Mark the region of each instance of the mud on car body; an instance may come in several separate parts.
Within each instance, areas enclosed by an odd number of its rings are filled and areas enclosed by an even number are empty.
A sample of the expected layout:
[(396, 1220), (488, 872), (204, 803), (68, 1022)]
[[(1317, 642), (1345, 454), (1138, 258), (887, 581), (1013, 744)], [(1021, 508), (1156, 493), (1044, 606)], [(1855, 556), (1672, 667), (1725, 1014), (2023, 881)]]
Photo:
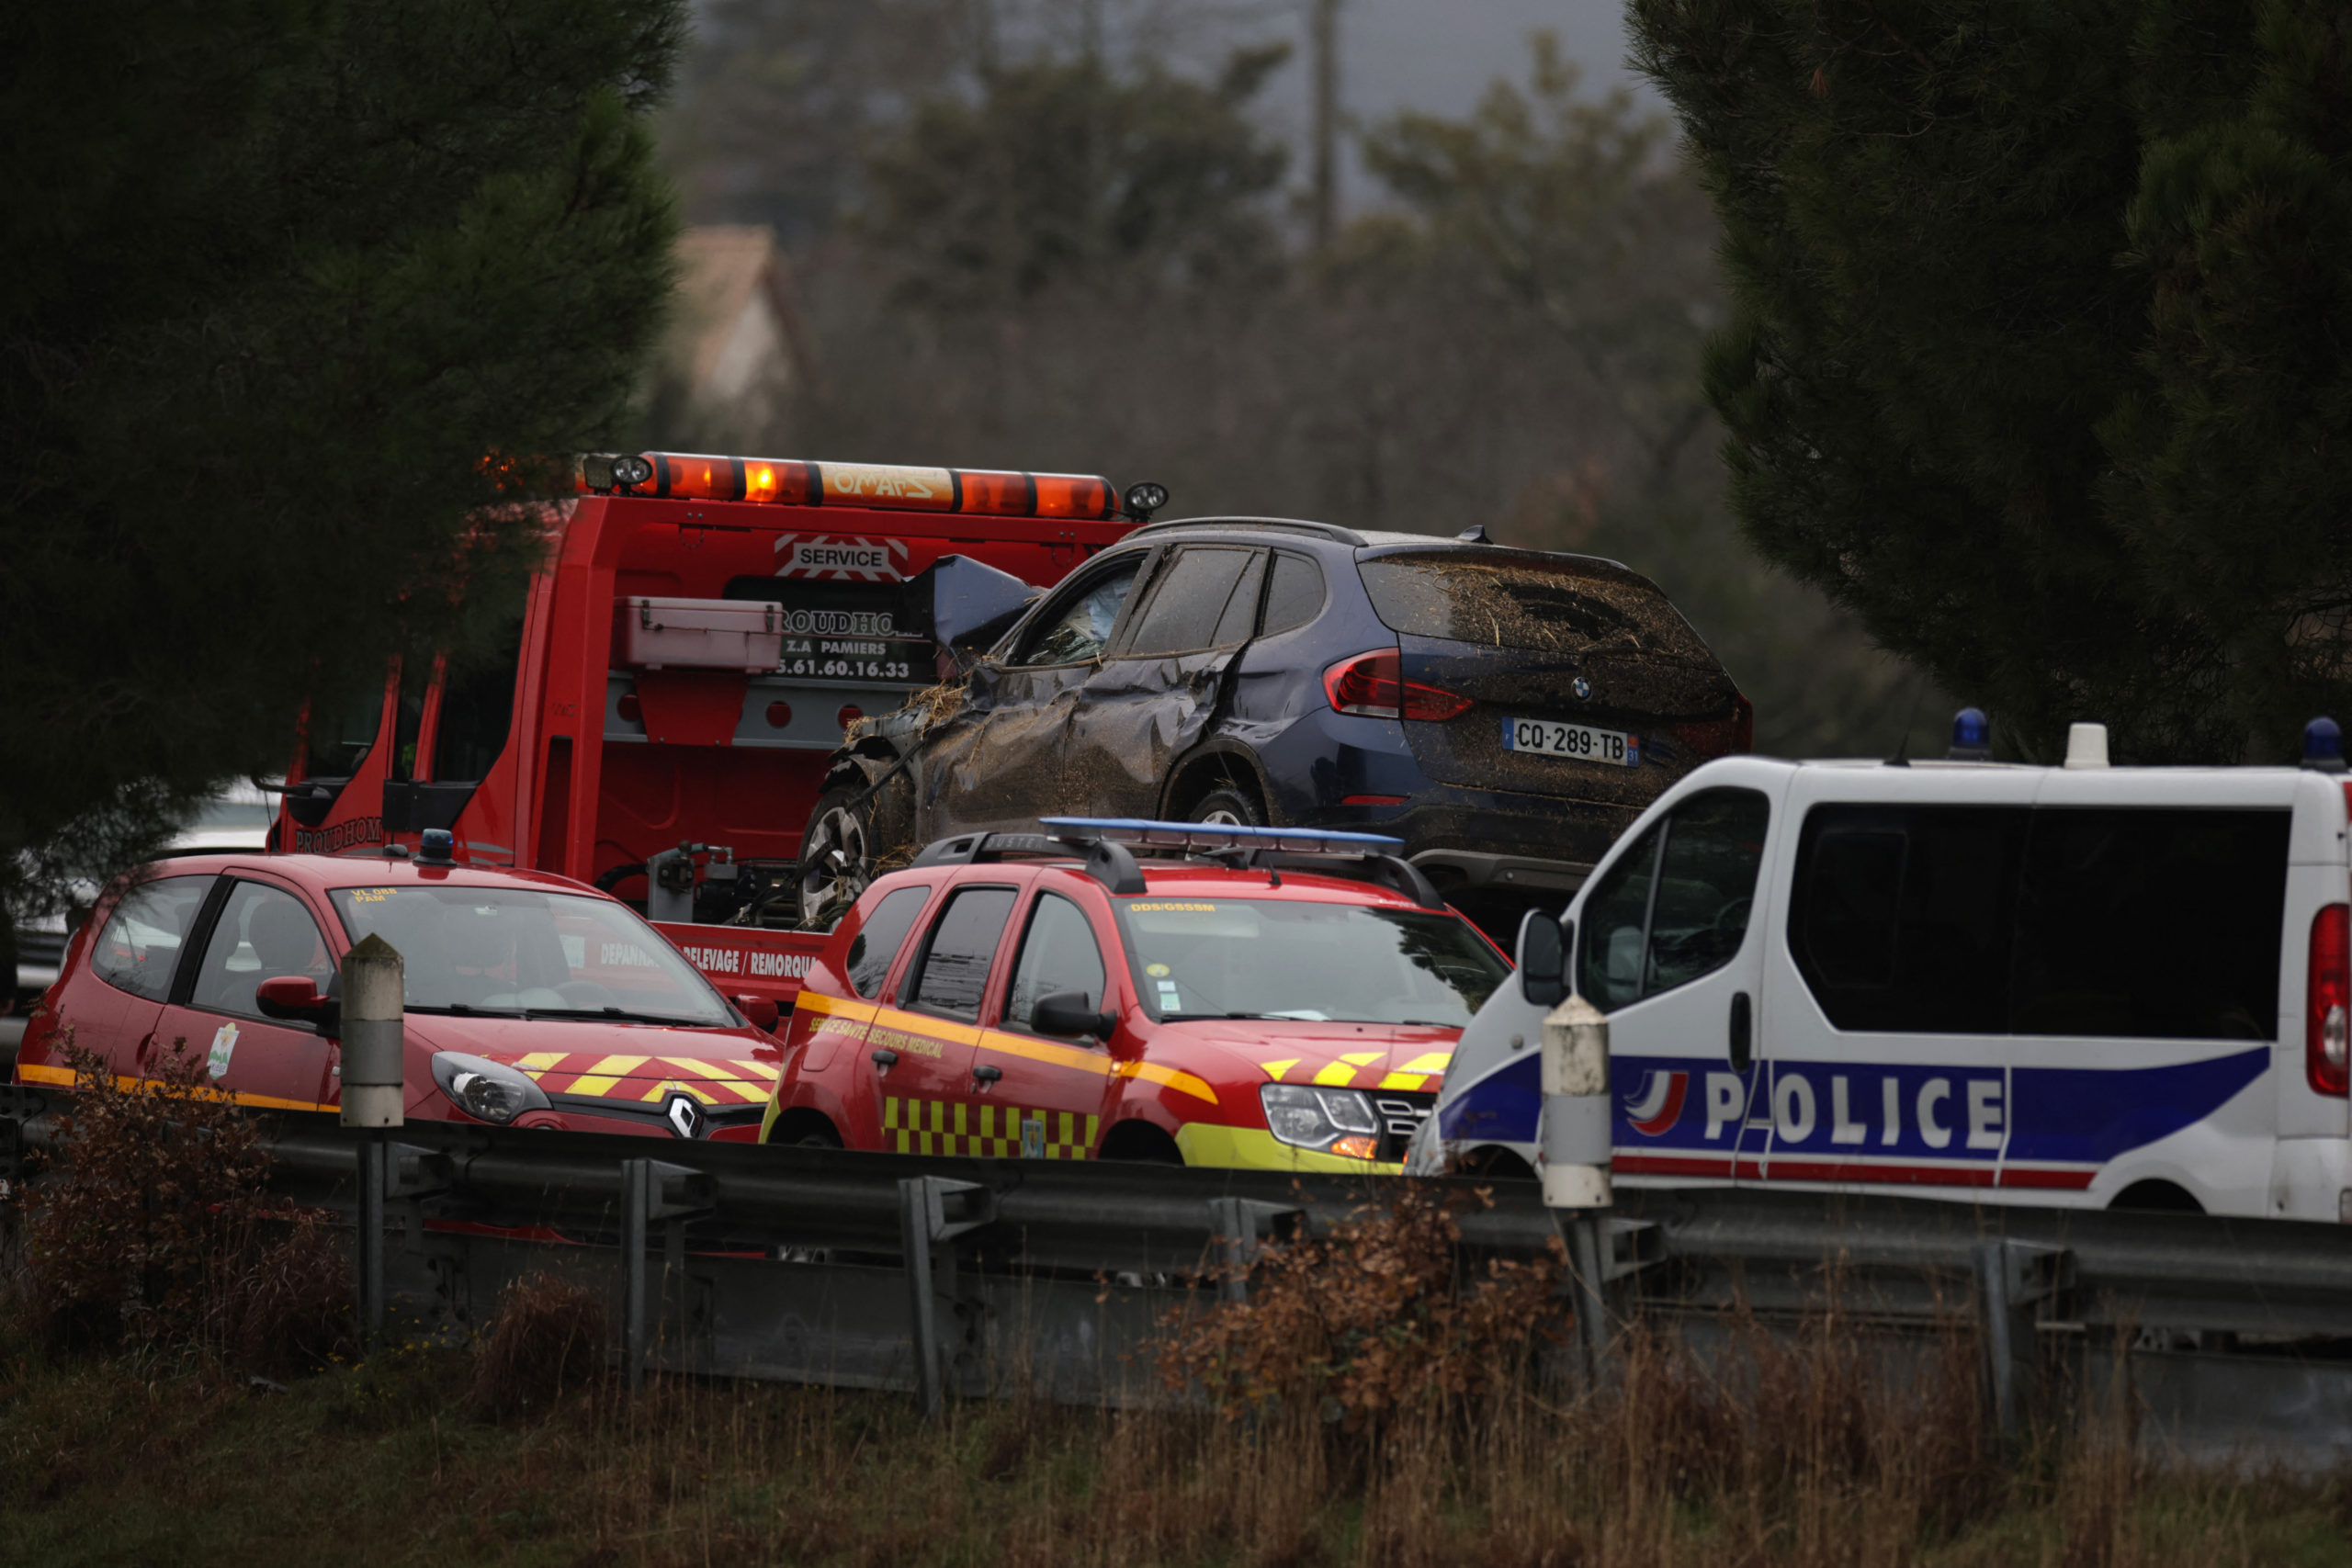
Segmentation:
[(328, 1111), (339, 1108), (340, 1034), (336, 981), (342, 954), (370, 933), (384, 936), (404, 957), (407, 1117), (682, 1137), (752, 1139), (778, 1069), (774, 1003), (747, 997), (733, 1005), (622, 902), (562, 876), (398, 859), (371, 862), (317, 855), (207, 854), (180, 856), (111, 886), (73, 941), (16, 1063), (17, 1082), (71, 1085), (68, 1043), (96, 1052), (119, 1080), (145, 1077), (180, 1048), (201, 1061), (200, 1081), (261, 1109)]
[(763, 1138), (771, 1142), (983, 1157), (1116, 1158), (1266, 1168), (1392, 1172), (1434, 1100), (1460, 1030), (1509, 972), (1501, 954), (1393, 852), (1396, 840), (1371, 836), (1183, 823), (1048, 821), (1056, 835), (974, 833), (930, 846), (910, 868), (877, 878), (837, 928), (804, 982)]
[(1499, 930), (1514, 921), (1513, 896), (1564, 896), (1651, 799), (1705, 759), (1747, 749), (1752, 711), (1719, 662), (1655, 585), (1615, 562), (1460, 539), (1361, 532), (1314, 523), (1229, 518), (1148, 525), (1080, 567), (1021, 616), (954, 694), (886, 716), (837, 753), (804, 841), (848, 874), (954, 833), (1018, 829), (1040, 811), (1374, 830), (1401, 838), (1408, 857), (1464, 908), (1499, 902)]

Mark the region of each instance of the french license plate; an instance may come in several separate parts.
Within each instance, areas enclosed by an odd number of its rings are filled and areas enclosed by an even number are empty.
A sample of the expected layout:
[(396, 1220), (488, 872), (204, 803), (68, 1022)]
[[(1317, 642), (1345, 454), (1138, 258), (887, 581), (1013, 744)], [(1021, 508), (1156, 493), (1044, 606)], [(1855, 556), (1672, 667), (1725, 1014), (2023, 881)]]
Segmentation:
[(1581, 725), (1532, 718), (1506, 717), (1502, 722), (1502, 743), (1505, 750), (1566, 758), (1629, 768), (1640, 766), (1640, 741), (1638, 736)]

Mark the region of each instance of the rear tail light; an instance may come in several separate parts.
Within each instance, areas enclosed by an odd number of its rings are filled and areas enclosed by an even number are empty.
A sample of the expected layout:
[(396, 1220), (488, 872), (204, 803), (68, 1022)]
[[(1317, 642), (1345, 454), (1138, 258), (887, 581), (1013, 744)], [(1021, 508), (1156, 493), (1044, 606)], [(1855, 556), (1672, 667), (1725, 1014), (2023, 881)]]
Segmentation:
[(2339, 903), (2324, 907), (2314, 918), (2311, 931), (2306, 1004), (2306, 1074), (2311, 1088), (2318, 1093), (2345, 1098), (2352, 1078), (2352, 906)]
[(1733, 713), (1723, 719), (1669, 725), (1668, 731), (1694, 754), (1703, 759), (1748, 752), (1753, 749), (1754, 716), (1752, 704), (1743, 695), (1736, 695)]
[(1398, 649), (1389, 648), (1363, 654), (1331, 666), (1325, 671), (1324, 682), (1329, 704), (1337, 712), (1367, 716), (1440, 722), (1456, 717), (1472, 705), (1472, 699), (1423, 683), (1404, 682), (1401, 673), (1401, 656)]

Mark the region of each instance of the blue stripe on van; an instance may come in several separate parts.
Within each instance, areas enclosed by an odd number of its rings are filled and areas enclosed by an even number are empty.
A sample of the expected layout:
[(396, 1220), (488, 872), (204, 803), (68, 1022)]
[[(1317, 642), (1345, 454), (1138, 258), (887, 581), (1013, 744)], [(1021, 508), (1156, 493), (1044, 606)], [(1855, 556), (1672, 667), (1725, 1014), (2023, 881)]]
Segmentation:
[[(1999, 1099), (1986, 1099), (2007, 1137), (2007, 1160), (2099, 1166), (2212, 1115), (2267, 1070), (2274, 1051), (2267, 1044), (2195, 1062), (2144, 1068), (2014, 1067)], [(1776, 1155), (1838, 1154), (1833, 1111), (1836, 1080), (1845, 1080), (1848, 1111), (1868, 1135), (1848, 1148), (1858, 1154), (1990, 1162), (2003, 1156), (1997, 1148), (1970, 1148), (1970, 1085), (1989, 1097), (2001, 1070), (1917, 1063), (1888, 1064), (1792, 1061), (1762, 1064), (1740, 1089), (1756, 1096), (1751, 1111), (1758, 1124), (1744, 1152), (1764, 1153), (1764, 1127), (1778, 1100), (1808, 1132), (1801, 1138), (1774, 1135), (1770, 1145)], [(1695, 1058), (1617, 1056), (1611, 1066), (1616, 1109), (1614, 1140), (1618, 1149), (1730, 1152), (1738, 1137), (1738, 1119), (1709, 1115), (1706, 1080), (1731, 1077), (1724, 1066)], [(1535, 1143), (1541, 1110), (1540, 1053), (1530, 1051), (1510, 1060), (1439, 1106), (1439, 1131), (1447, 1141)], [(1670, 1123), (1645, 1134), (1634, 1130), (1626, 1111), (1678, 1102), (1680, 1110)], [(1885, 1084), (1896, 1083), (1897, 1137), (1883, 1137)], [(1658, 1093), (1654, 1075), (1686, 1075), (1689, 1092), (1670, 1098)], [(1932, 1093), (1928, 1108), (1942, 1143), (1929, 1143), (1920, 1119), (1922, 1091)], [(1774, 1094), (1776, 1086), (1787, 1078), (1804, 1079), (1805, 1091)]]

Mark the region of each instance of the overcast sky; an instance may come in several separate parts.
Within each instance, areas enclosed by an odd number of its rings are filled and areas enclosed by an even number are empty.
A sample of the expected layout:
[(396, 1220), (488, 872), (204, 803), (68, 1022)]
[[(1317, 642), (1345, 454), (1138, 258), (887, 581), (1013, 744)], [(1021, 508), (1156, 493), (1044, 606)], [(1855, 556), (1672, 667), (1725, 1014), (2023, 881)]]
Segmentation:
[[(1566, 52), (1584, 65), (1586, 88), (1598, 93), (1617, 85), (1635, 86), (1645, 100), (1663, 108), (1663, 103), (1626, 71), (1623, 0), (1342, 0), (1341, 93), (1344, 106), (1360, 126), (1408, 107), (1456, 117), (1467, 112), (1491, 80), (1507, 73), (1525, 79), (1528, 34), (1547, 28), (1558, 36)], [(1304, 134), (1308, 118), (1304, 18), (1307, 0), (1294, 0), (1287, 7), (1298, 19), (1290, 31), (1300, 51), (1266, 92), (1266, 112), (1300, 141), (1294, 174), (1303, 182), (1306, 170)], [(1352, 162), (1343, 174), (1343, 197), (1357, 208), (1376, 194)]]

